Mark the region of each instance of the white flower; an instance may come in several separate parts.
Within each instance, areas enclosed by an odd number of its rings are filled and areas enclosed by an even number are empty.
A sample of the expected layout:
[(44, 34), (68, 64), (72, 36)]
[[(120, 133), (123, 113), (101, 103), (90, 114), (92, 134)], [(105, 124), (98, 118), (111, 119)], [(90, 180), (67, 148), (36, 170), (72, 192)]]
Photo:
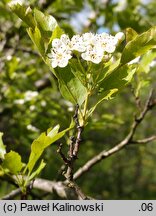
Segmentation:
[(6, 58), (9, 62), (11, 60), (13, 56), (9, 55), (8, 54)]
[(102, 61), (103, 55), (103, 50), (98, 47), (93, 47), (95, 48), (89, 47), (87, 51), (81, 54), (81, 57), (85, 60), (90, 61), (96, 64), (98, 64)]
[(23, 105), (25, 102), (25, 100), (23, 99), (17, 99), (13, 102), (16, 104)]
[(102, 33), (97, 35), (96, 36), (98, 41), (100, 41), (97, 43), (101, 44), (98, 46), (102, 47), (104, 53), (106, 52), (111, 54), (112, 53), (114, 52), (118, 43), (118, 39), (115, 37), (106, 33)]
[(51, 53), (48, 54), (49, 59), (50, 57), (51, 64), (53, 68), (60, 67), (65, 67), (68, 65), (68, 61), (72, 58), (72, 51), (77, 51), (81, 53), (81, 56), (84, 60), (93, 62), (93, 63), (97, 64), (104, 60), (105, 62), (109, 61), (111, 57), (113, 52), (115, 51), (116, 47), (124, 38), (124, 35), (121, 31), (114, 36), (110, 35), (106, 33), (99, 34), (87, 33), (82, 34), (82, 36), (78, 35), (74, 35), (71, 39), (70, 41), (69, 36), (65, 34), (61, 35), (60, 39), (57, 38), (52, 41), (52, 44)]
[(27, 129), (34, 132), (38, 132), (40, 130), (34, 126), (30, 124), (28, 126), (27, 124)]
[(36, 109), (35, 105), (32, 105), (29, 107), (30, 111), (34, 111)]
[(62, 34), (60, 39), (57, 38), (52, 41), (52, 49), (56, 51), (56, 52), (59, 51), (63, 51), (71, 49), (70, 48), (70, 40), (68, 36), (64, 34)]
[(95, 35), (92, 33), (84, 33), (82, 36), (83, 42), (85, 46), (92, 45), (90, 44), (94, 45), (96, 40)]
[(80, 52), (84, 52), (86, 49), (86, 47), (84, 43), (83, 44), (83, 40), (81, 36), (79, 35), (74, 35), (71, 40), (71, 50), (75, 50)]
[(70, 49), (70, 40), (68, 36), (64, 34), (62, 34), (60, 39), (57, 38), (52, 41), (52, 46), (51, 53), (48, 54), (49, 59), (50, 57), (52, 67), (54, 68), (58, 66), (64, 68), (62, 67), (66, 67), (68, 63), (68, 60), (72, 58), (71, 52)]
[(56, 40), (55, 38), (52, 42), (52, 47), (51, 51), (58, 52), (66, 51), (67, 48), (65, 44), (64, 43), (63, 44), (61, 40), (56, 38)]
[(50, 57), (51, 59), (51, 64), (53, 68), (57, 67), (58, 66), (62, 68), (67, 66), (68, 62), (68, 60), (72, 58), (71, 54), (70, 54), (71, 52), (69, 51), (68, 53), (68, 49), (67, 51), (65, 50), (60, 50), (57, 52), (52, 51), (50, 54), (48, 54), (49, 59)]
[(45, 107), (47, 103), (45, 102), (47, 101), (42, 100), (41, 102), (41, 106), (44, 107)]
[(65, 34), (61, 35), (61, 39), (60, 37), (61, 42), (67, 46), (70, 45), (70, 40), (68, 35)]
[(31, 100), (37, 96), (38, 96), (38, 92), (36, 91), (30, 91), (30, 90), (26, 92), (24, 96), (24, 100), (26, 101), (30, 101)]

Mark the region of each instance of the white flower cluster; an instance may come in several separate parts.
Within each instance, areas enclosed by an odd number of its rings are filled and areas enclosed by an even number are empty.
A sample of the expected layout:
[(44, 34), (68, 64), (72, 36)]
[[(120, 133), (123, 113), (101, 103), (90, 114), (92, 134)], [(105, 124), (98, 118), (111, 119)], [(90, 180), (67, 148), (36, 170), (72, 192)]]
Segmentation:
[(89, 33), (84, 33), (82, 36), (78, 35), (74, 35), (70, 40), (67, 34), (62, 34), (60, 39), (57, 38), (52, 41), (52, 46), (51, 53), (48, 54), (49, 59), (50, 57), (51, 63), (53, 68), (57, 67), (63, 67), (67, 66), (68, 62), (72, 57), (72, 53), (73, 51), (77, 51), (81, 53), (81, 56), (83, 60), (94, 62), (92, 63), (98, 64), (103, 60), (108, 61), (115, 50), (118, 43), (124, 39), (124, 33), (120, 32), (113, 36), (106, 33), (97, 34)]
[(34, 98), (38, 96), (38, 92), (37, 91), (33, 91), (29, 90), (25, 92), (24, 97), (20, 99), (17, 99), (13, 102), (16, 104), (22, 105), (23, 104), (26, 102), (33, 100)]

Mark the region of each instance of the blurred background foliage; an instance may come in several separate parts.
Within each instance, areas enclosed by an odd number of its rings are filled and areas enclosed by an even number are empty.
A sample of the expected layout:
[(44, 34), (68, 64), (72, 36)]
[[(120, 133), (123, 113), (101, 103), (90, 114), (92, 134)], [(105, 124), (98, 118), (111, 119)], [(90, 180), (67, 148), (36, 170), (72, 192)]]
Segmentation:
[[(17, 151), (23, 156), (23, 161), (27, 161), (32, 141), (43, 131), (52, 126), (60, 123), (62, 129), (67, 128), (73, 114), (73, 108), (71, 104), (63, 99), (58, 90), (57, 81), (39, 56), (36, 52), (34, 47), (26, 32), (25, 26), (15, 15), (11, 13), (7, 5), (10, 0), (1, 0), (0, 3), (0, 131), (4, 132), (4, 142), (7, 146), (8, 150), (12, 149)], [(123, 31), (128, 27), (133, 28), (136, 32), (141, 33), (156, 24), (156, 0), (90, 0), (86, 1), (78, 0), (32, 0), (22, 1), (26, 4), (35, 7), (54, 16), (66, 33), (71, 36), (75, 33), (94, 32), (100, 33), (104, 31), (114, 34), (119, 31)], [(86, 194), (98, 199), (156, 199), (156, 174), (155, 170), (156, 156), (156, 142), (153, 142), (146, 145), (130, 145), (123, 150), (98, 164), (94, 168), (79, 179), (78, 183)], [(110, 101), (105, 101), (96, 111), (92, 117), (83, 134), (83, 141), (77, 162), (77, 168), (81, 166), (92, 157), (104, 149), (108, 150), (125, 137), (133, 120), (133, 116), (137, 111), (135, 97), (139, 97), (143, 105), (148, 96), (150, 89), (156, 87), (156, 68), (154, 58), (151, 57), (147, 65), (147, 55), (142, 60), (142, 64), (138, 63), (138, 72), (135, 76), (131, 84), (124, 89), (116, 98)], [(45, 152), (44, 157), (47, 162), (47, 165), (40, 177), (52, 180), (60, 180), (64, 178), (60, 174), (60, 168), (63, 164), (58, 154), (56, 153), (57, 145), (55, 144)], [(156, 126), (156, 109), (149, 113), (141, 126), (137, 129), (136, 138), (141, 139), (154, 134)], [(15, 187), (0, 179), (0, 196), (2, 196)], [(49, 195), (36, 191), (35, 193), (44, 199), (51, 199), (56, 198), (53, 194)]]

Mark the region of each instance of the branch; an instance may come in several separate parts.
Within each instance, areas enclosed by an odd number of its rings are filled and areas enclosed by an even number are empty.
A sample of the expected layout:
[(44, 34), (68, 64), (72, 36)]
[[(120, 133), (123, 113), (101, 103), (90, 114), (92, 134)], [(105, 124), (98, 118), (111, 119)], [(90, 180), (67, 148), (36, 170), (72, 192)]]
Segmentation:
[[(61, 182), (50, 181), (45, 179), (37, 178), (33, 183), (33, 188), (36, 189), (46, 192), (51, 193), (55, 193), (62, 199), (79, 199), (79, 198), (76, 191), (75, 192), (72, 188), (68, 187), (66, 183), (59, 181)], [(19, 188), (12, 191), (6, 195), (0, 198), (2, 200), (9, 200), (13, 199), (18, 196), (21, 195), (21, 189)], [(31, 183), (27, 186), (29, 187), (32, 183)]]
[(139, 140), (133, 140), (132, 139), (131, 144), (145, 144), (150, 142), (156, 140), (156, 135), (153, 135), (153, 136)]
[(150, 93), (146, 102), (144, 108), (138, 117), (136, 115), (133, 122), (130, 128), (130, 130), (127, 136), (119, 143), (109, 150), (108, 151), (104, 150), (97, 155), (95, 156), (91, 159), (83, 166), (77, 170), (73, 177), (74, 180), (78, 178), (82, 175), (87, 172), (96, 164), (100, 162), (104, 159), (114, 154), (122, 149), (127, 145), (133, 143), (147, 143), (156, 139), (156, 137), (155, 135), (151, 137), (140, 140), (133, 141), (133, 138), (135, 134), (137, 128), (143, 120), (145, 117), (148, 111), (152, 109), (156, 104), (156, 100), (152, 100), (153, 93), (153, 89)]

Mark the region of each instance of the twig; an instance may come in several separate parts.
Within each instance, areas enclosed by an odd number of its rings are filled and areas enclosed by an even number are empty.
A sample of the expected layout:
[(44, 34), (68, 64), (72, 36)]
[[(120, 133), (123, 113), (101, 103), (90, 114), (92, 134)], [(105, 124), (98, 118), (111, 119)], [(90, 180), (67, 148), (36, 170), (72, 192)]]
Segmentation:
[(65, 184), (66, 182), (68, 186), (74, 189), (77, 194), (83, 199), (86, 199), (87, 197), (81, 190), (73, 180), (74, 165), (76, 158), (77, 160), (78, 151), (79, 153), (79, 148), (81, 140), (81, 136), (83, 129), (83, 128), (81, 125), (80, 127), (78, 114), (79, 110), (79, 106), (77, 103), (76, 107), (74, 116), (73, 116), (77, 130), (77, 134), (76, 139), (73, 135), (70, 139), (71, 140), (68, 154), (69, 155), (65, 156), (62, 151), (62, 145), (61, 143), (57, 151), (60, 155), (62, 159), (67, 166), (67, 169), (65, 173), (64, 171), (64, 175), (66, 179)]
[(19, 188), (17, 189), (16, 189), (12, 191), (6, 195), (1, 198), (1, 200), (11, 200), (15, 198), (16, 197), (21, 194), (21, 189)]
[(65, 156), (62, 151), (62, 144), (63, 146), (62, 142), (59, 146), (58, 150), (57, 148), (57, 153), (59, 153), (65, 164), (68, 165), (69, 161)]
[(132, 139), (131, 144), (145, 144), (153, 141), (156, 140), (156, 135), (153, 135), (153, 136), (139, 140), (133, 140)]
[(74, 189), (77, 194), (78, 194), (81, 199), (86, 200), (90, 200), (90, 198), (83, 193), (81, 189), (76, 183), (75, 181), (69, 181), (69, 185), (68, 186)]

